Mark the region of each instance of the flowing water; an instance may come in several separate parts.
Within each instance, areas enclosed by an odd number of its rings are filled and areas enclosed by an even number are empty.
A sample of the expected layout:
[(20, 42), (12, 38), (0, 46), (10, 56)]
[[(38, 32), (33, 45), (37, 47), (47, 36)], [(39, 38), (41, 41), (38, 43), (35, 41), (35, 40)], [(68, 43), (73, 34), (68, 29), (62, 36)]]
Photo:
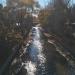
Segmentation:
[(18, 61), (18, 63), (17, 63), (12, 67), (11, 68), (9, 72), (9, 74), (4, 74), (7, 75), (75, 75), (74, 69), (70, 66), (68, 64), (65, 59), (66, 58), (61, 57), (63, 56), (62, 52), (61, 54), (60, 51), (56, 45), (56, 49), (53, 45), (48, 44), (48, 42), (43, 38), (44, 36), (42, 34), (41, 27), (33, 27), (31, 31), (31, 36), (30, 34), (31, 39), (27, 45), (27, 46), (24, 51), (26, 51), (23, 53), (25, 53), (23, 57), (18, 59), (19, 60), (15, 59), (13, 63), (17, 62)]
[[(27, 74), (25, 75), (61, 75), (59, 74), (64, 75), (74, 75), (75, 73), (73, 73), (74, 71), (73, 72), (74, 68), (71, 72), (71, 68), (67, 67), (70, 65), (65, 65), (66, 61), (63, 59), (65, 58), (58, 60), (60, 62), (58, 63), (61, 64), (60, 60), (61, 61), (62, 60), (64, 60), (63, 63), (64, 61), (64, 65), (60, 66), (59, 70), (57, 65), (57, 67), (56, 68), (57, 62), (57, 61), (55, 58), (58, 54), (57, 51), (57, 46), (55, 51), (55, 48), (52, 56), (52, 53), (53, 49), (52, 48), (50, 49), (46, 48), (49, 50), (44, 50), (43, 46), (44, 48), (44, 44), (45, 42), (43, 38), (42, 40), (41, 27), (33, 27), (32, 30), (32, 36), (31, 34), (32, 38), (31, 44), (30, 44), (28, 49), (27, 49), (29, 56), (29, 60), (25, 62), (25, 67), (23, 67), (27, 70)], [(48, 51), (48, 53), (44, 53), (44, 51)], [(64, 68), (62, 71), (62, 66), (64, 66)], [(47, 58), (47, 56), (49, 52), (49, 56)], [(62, 56), (60, 55), (58, 56), (60, 57)], [(52, 59), (49, 58), (52, 57)], [(57, 56), (57, 59), (59, 58)], [(51, 56), (50, 54), (51, 52)], [(61, 74), (60, 72), (61, 70)]]
[(27, 71), (27, 75), (46, 75), (45, 68), (46, 70), (45, 62), (46, 64), (46, 59), (44, 54), (43, 53), (43, 45), (42, 47), (43, 43), (43, 40), (41, 40), (40, 36), (41, 38), (40, 34), (41, 36), (40, 29), (39, 27), (33, 27), (32, 30), (32, 41), (30, 45), (28, 50), (30, 59), (29, 61), (26, 61), (25, 66), (26, 64), (25, 68)]

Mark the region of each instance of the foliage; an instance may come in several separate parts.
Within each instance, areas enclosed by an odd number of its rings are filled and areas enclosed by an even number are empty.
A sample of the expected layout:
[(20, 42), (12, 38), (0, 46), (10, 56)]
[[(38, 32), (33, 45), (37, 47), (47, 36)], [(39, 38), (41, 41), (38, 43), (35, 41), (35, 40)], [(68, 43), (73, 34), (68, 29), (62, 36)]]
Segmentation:
[(71, 13), (71, 9), (70, 11), (71, 7), (69, 5), (70, 0), (53, 0), (53, 2), (48, 4), (48, 6), (44, 9), (40, 11), (39, 16), (40, 23), (41, 23), (43, 27), (44, 24), (44, 28), (49, 32), (53, 32), (56, 33), (60, 35), (63, 35), (66, 30), (64, 30), (68, 28), (67, 27), (66, 22), (69, 21), (70, 23), (71, 15), (70, 17)]
[(0, 52), (3, 54), (0, 54), (2, 58), (3, 56), (3, 59), (0, 58), (0, 62), (1, 60), (0, 64), (2, 64), (12, 52), (12, 48), (17, 45), (21, 45), (20, 46), (24, 44), (24, 42), (26, 39), (28, 35), (33, 24), (33, 20), (31, 15), (30, 12), (26, 12), (28, 11), (24, 9), (23, 10), (21, 6), (21, 9), (8, 7), (9, 6), (3, 7), (1, 4), (0, 6)]

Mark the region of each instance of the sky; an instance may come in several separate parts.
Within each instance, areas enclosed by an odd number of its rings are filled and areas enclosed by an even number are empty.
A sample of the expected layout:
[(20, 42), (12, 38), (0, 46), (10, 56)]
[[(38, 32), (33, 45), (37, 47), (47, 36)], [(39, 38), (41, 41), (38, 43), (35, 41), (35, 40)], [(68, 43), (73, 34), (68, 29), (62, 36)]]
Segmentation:
[(43, 7), (47, 5), (49, 1), (50, 0), (38, 0), (40, 5), (42, 6), (40, 7)]
[[(40, 5), (42, 6), (40, 7), (44, 7), (48, 4), (49, 0), (38, 0)], [(5, 7), (6, 3), (6, 0), (0, 0), (0, 4), (1, 2)], [(75, 0), (73, 0), (73, 3), (75, 3)]]
[(0, 0), (0, 4), (3, 4), (4, 7), (6, 4), (6, 0)]
[[(42, 6), (40, 7), (44, 7), (46, 4), (47, 6), (47, 4), (49, 0), (38, 0), (40, 5)], [(0, 0), (0, 4), (1, 2), (5, 7), (6, 3), (6, 0)]]

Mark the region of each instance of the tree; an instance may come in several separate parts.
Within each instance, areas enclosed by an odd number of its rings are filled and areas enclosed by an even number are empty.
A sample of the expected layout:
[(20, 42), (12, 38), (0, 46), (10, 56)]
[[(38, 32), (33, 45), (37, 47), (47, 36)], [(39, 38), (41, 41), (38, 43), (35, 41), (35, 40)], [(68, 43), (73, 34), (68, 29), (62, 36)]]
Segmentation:
[[(43, 12), (39, 12), (43, 15), (42, 16), (42, 18), (43, 16), (42, 21), (45, 22), (45, 25), (44, 25), (46, 29), (48, 32), (52, 32), (57, 34), (62, 35), (64, 34), (64, 32), (66, 25), (65, 24), (69, 18), (69, 12), (70, 14), (69, 8), (69, 4), (70, 0), (52, 0), (52, 2), (48, 4), (46, 8), (43, 10), (45, 10), (44, 13), (46, 13), (47, 11), (48, 15), (46, 15), (42, 14), (42, 13)], [(39, 17), (40, 17), (40, 16), (39, 15)]]
[(33, 7), (35, 3), (35, 1), (33, 0), (7, 0), (7, 6), (10, 7), (21, 7), (25, 6), (25, 8), (29, 9), (33, 9)]

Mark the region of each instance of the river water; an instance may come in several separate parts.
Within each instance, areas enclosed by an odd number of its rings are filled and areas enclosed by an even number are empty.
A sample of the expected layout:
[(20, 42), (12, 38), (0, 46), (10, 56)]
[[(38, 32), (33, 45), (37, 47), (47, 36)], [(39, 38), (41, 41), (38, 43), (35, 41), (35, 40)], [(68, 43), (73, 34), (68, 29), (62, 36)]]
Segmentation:
[(27, 48), (25, 48), (25, 55), (24, 53), (23, 57), (14, 60), (14, 63), (17, 62), (14, 66), (13, 65), (11, 69), (10, 67), (9, 74), (4, 74), (7, 75), (75, 75), (74, 69), (70, 66), (64, 57), (59, 53), (58, 53), (56, 49), (57, 49), (56, 47), (51, 44), (48, 43), (46, 39), (45, 40), (41, 30), (41, 27), (40, 27), (36, 26), (38, 27), (33, 27), (31, 31), (31, 36), (30, 34), (31, 40), (28, 41), (30, 41), (28, 45), (27, 43)]
[(46, 70), (46, 64), (45, 66), (46, 62), (46, 58), (44, 53), (43, 52), (43, 44), (44, 40), (41, 40), (41, 36), (40, 27), (33, 27), (32, 30), (32, 35), (31, 33), (32, 37), (32, 41), (30, 45), (29, 46), (28, 51), (30, 59), (29, 61), (26, 61), (25, 66), (26, 64), (25, 68), (27, 71), (27, 75), (48, 75), (45, 70)]

